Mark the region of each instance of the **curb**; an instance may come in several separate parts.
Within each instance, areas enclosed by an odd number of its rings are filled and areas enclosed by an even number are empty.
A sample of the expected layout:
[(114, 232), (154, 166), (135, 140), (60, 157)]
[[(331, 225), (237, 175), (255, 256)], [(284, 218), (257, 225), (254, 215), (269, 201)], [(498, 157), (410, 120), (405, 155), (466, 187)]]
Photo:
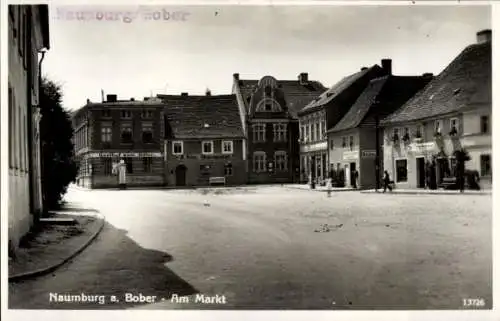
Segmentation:
[(384, 192), (366, 191), (361, 191), (361, 193), (370, 194), (379, 194), (398, 195), (396, 194), (403, 195), (461, 195), (465, 196), (484, 195), (492, 195), (492, 193), (490, 192), (467, 193), (453, 192), (439, 192), (433, 193), (414, 191), (393, 192), (389, 192), (383, 193)]
[(74, 252), (66, 258), (59, 262), (51, 266), (37, 270), (14, 275), (8, 277), (8, 282), (17, 282), (23, 280), (40, 276), (52, 272), (65, 264), (74, 258), (89, 246), (101, 232), (105, 224), (105, 219), (103, 215), (99, 214), (99, 218), (101, 222), (96, 232), (81, 246)]
[(306, 191), (325, 192), (329, 192), (329, 191), (333, 193), (334, 192), (352, 192), (356, 191), (358, 192), (361, 190), (357, 189), (330, 189), (332, 190), (324, 189), (310, 189), (295, 187), (290, 187), (284, 186), (284, 188), (289, 189), (293, 189)]

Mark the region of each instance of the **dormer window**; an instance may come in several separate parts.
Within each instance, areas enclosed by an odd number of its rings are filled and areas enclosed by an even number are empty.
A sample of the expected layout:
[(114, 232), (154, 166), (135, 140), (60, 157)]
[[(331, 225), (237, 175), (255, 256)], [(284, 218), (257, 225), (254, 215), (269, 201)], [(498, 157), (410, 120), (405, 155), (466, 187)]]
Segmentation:
[(272, 104), (270, 102), (266, 102), (265, 105), (265, 111), (272, 111)]
[(416, 134), (415, 137), (418, 138), (423, 138), (423, 134), (424, 130), (422, 125), (418, 125), (416, 130)]
[(265, 95), (269, 97), (272, 95), (272, 90), (271, 86), (266, 86), (264, 89)]

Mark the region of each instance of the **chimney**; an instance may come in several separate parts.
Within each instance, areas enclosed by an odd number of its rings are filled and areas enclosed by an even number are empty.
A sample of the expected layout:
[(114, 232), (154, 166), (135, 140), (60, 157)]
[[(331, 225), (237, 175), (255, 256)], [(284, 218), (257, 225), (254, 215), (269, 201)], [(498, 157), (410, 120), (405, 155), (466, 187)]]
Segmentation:
[(382, 59), (381, 62), (382, 68), (384, 71), (386, 75), (392, 75), (392, 60), (390, 59)]
[(145, 98), (142, 100), (147, 101), (151, 98), (149, 97), (143, 97)]
[(233, 76), (233, 77), (237, 82), (239, 79), (239, 73), (234, 73)]
[(299, 81), (300, 84), (302, 85), (306, 85), (308, 82), (308, 73), (300, 73), (298, 77)]
[(181, 96), (188, 96), (188, 93), (187, 92), (183, 92), (182, 91)]
[(425, 73), (421, 75), (423, 76), (421, 77), (428, 78), (432, 78), (434, 76), (433, 73)]
[(368, 69), (369, 68), (365, 67), (363, 67), (359, 70), (364, 71)]
[(87, 105), (90, 104), (90, 99), (87, 98), (86, 103), (87, 101)]
[(135, 101), (135, 98), (133, 97), (129, 99), (131, 100), (129, 101)]
[(205, 93), (207, 97), (208, 96), (211, 96), (211, 92), (210, 89), (207, 89)]
[(116, 102), (117, 100), (117, 95), (115, 94), (109, 94), (107, 95), (106, 96), (106, 102)]
[(491, 29), (488, 29), (484, 30), (477, 32), (476, 37), (477, 35), (477, 43), (480, 44), (487, 43), (491, 43), (492, 37), (492, 31)]

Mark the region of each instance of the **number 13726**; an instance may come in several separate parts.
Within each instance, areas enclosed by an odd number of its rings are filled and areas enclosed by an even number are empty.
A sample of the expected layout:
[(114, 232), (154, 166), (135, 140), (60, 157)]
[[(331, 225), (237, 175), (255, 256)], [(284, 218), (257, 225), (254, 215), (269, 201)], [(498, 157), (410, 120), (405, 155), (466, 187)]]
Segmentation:
[(481, 298), (466, 298), (468, 299), (463, 299), (463, 306), (466, 307), (472, 307), (470, 308), (477, 307), (484, 307), (485, 305), (485, 300)]

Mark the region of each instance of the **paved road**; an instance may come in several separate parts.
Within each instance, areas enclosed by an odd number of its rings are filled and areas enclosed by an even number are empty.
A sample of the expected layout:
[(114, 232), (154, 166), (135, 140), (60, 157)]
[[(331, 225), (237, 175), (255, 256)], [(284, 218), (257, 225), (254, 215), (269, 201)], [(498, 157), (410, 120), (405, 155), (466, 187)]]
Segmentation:
[[(9, 286), (9, 308), (114, 309), (131, 308), (164, 309), (461, 309), (464, 298), (485, 299), (486, 307), (491, 307), (492, 256), (491, 251), (491, 196), (469, 196), (381, 195), (339, 192), (328, 198), (325, 193), (286, 189), (278, 187), (263, 187), (204, 194), (199, 191), (71, 191), (67, 199), (82, 206), (97, 209), (106, 216), (107, 225), (95, 242), (72, 262), (50, 275)], [(66, 294), (105, 295), (105, 303), (50, 303), (50, 294)], [(156, 303), (125, 302), (125, 293), (134, 294), (133, 300), (156, 295)], [(110, 302), (112, 294), (120, 302)]]

